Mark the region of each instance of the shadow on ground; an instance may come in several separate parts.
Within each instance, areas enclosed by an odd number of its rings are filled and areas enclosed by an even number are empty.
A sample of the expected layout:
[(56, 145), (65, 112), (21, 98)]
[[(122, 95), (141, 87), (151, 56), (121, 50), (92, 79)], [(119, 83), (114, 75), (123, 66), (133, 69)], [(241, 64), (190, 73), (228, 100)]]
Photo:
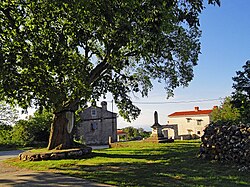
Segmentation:
[(109, 186), (107, 185), (94, 183), (81, 179), (64, 175), (60, 174), (51, 173), (43, 172), (36, 172), (32, 173), (13, 173), (12, 178), (8, 177), (7, 178), (9, 179), (6, 179), (6, 175), (1, 175), (0, 180), (0, 186), (13, 186), (17, 187), (26, 186), (32, 187), (39, 186), (49, 186), (53, 187), (62, 186), (71, 186), (78, 187), (83, 186), (90, 187), (105, 186)]

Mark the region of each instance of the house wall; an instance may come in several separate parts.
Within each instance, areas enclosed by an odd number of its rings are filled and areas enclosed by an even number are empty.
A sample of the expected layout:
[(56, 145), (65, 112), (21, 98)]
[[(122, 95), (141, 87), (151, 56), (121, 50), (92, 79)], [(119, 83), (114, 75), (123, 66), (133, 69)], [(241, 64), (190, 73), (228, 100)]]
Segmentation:
[(205, 128), (210, 122), (210, 115), (195, 115), (191, 116), (178, 116), (170, 117), (168, 118), (169, 124), (178, 124), (178, 134), (179, 136), (184, 135), (188, 135), (188, 134), (192, 135), (196, 134), (194, 135), (202, 136), (204, 132), (203, 131)]
[(87, 145), (101, 145), (108, 144), (109, 142), (109, 137), (111, 136), (113, 141), (117, 141), (117, 117), (116, 113), (113, 113), (106, 110), (106, 107), (90, 107), (80, 114), (81, 121), (77, 126), (77, 139), (79, 139), (84, 143)]

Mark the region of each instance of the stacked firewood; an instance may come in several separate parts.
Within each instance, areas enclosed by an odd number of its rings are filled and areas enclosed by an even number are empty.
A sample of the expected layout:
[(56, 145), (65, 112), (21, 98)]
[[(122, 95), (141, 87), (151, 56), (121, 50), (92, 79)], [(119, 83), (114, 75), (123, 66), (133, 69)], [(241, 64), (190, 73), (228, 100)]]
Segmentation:
[(250, 165), (250, 124), (231, 125), (227, 124), (222, 125), (222, 124), (211, 123), (204, 131), (204, 134), (201, 139), (202, 143), (200, 147), (200, 152), (199, 156), (202, 158), (212, 159), (222, 161), (232, 161), (237, 163), (246, 165)]

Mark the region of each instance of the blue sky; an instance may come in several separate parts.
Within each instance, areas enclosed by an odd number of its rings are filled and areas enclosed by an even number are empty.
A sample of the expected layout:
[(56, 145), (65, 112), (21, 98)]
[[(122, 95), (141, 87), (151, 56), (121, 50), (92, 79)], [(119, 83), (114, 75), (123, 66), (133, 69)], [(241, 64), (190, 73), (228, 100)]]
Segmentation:
[[(216, 105), (220, 105), (221, 100), (197, 102), (188, 102), (191, 101), (217, 99), (230, 95), (232, 91), (232, 77), (236, 75), (236, 71), (242, 70), (242, 67), (250, 57), (250, 0), (221, 0), (221, 7), (209, 5), (206, 5), (206, 9), (202, 13), (200, 17), (200, 21), (202, 33), (201, 42), (201, 54), (199, 57), (198, 65), (194, 69), (194, 79), (187, 88), (177, 88), (175, 91), (175, 96), (167, 100), (163, 84), (161, 85), (156, 83), (148, 98), (132, 98), (133, 101), (142, 103), (147, 102), (163, 102), (160, 104), (137, 104), (137, 106), (141, 108), (142, 112), (139, 118), (131, 123), (125, 122), (120, 116), (118, 119), (118, 128), (122, 128), (128, 126), (141, 127), (147, 130), (151, 130), (150, 127), (153, 123), (153, 115), (154, 111), (158, 111), (160, 124), (166, 124), (168, 115), (176, 111), (191, 110), (196, 106), (198, 106), (202, 109), (210, 109)], [(108, 101), (108, 109), (111, 110), (111, 103)], [(114, 112), (118, 111), (114, 106)], [(180, 102), (178, 103), (167, 103), (169, 102)]]

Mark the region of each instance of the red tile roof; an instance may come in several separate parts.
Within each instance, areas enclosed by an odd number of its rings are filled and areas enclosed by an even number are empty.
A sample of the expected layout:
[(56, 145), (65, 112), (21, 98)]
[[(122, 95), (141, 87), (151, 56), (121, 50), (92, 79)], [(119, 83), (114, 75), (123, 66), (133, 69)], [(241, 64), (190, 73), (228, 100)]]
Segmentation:
[(167, 116), (170, 117), (179, 116), (183, 116), (198, 115), (206, 115), (210, 114), (213, 110), (212, 109), (208, 110), (199, 110), (187, 111), (175, 112)]
[(122, 130), (117, 130), (117, 135), (122, 134), (128, 134)]

